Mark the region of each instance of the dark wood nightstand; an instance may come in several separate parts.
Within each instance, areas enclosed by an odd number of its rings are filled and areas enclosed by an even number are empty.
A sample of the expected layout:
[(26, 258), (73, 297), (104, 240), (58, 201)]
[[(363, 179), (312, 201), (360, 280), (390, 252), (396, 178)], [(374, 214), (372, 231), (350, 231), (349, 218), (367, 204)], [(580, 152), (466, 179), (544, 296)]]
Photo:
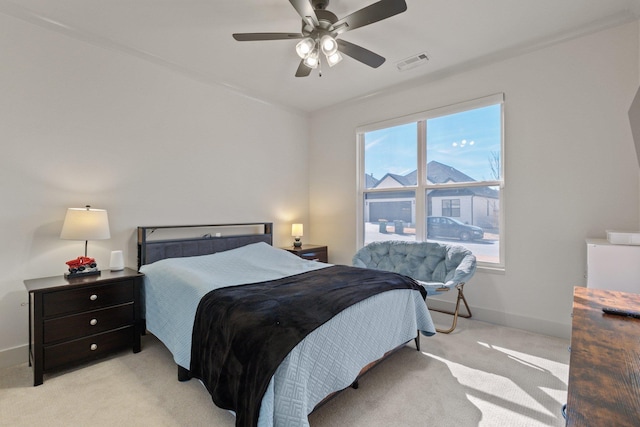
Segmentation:
[(130, 346), (135, 354), (141, 350), (141, 342), (140, 289), (143, 275), (131, 269), (126, 268), (121, 271), (112, 272), (104, 269), (100, 275), (81, 277), (69, 279), (59, 276), (25, 280), (24, 283), (29, 293), (29, 364), (34, 368), (34, 387), (43, 383), (43, 373), (101, 357), (111, 352)]
[(321, 262), (328, 263), (328, 250), (327, 246), (321, 246), (309, 244), (303, 244), (302, 246), (297, 248), (292, 246), (282, 248), (304, 259), (317, 261)]

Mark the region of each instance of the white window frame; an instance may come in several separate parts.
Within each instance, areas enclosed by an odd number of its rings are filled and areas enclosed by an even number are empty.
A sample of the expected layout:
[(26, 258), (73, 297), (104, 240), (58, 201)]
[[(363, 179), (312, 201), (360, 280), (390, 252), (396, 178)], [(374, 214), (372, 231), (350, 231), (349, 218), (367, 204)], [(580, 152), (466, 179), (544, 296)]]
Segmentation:
[[(478, 262), (478, 268), (485, 270), (505, 271), (505, 243), (506, 239), (504, 190), (505, 186), (505, 141), (504, 92), (493, 95), (400, 117), (365, 125), (356, 128), (357, 172), (356, 247), (361, 248), (364, 243), (364, 199), (365, 193), (410, 190), (415, 190), (416, 241), (426, 241), (426, 189), (435, 189), (478, 186), (493, 186), (499, 188), (500, 198), (499, 229), (499, 255), (500, 259), (499, 263)], [(470, 182), (464, 183), (426, 184), (426, 144), (417, 143), (417, 185), (399, 188), (381, 189), (374, 190), (366, 189), (364, 137), (365, 133), (415, 122), (418, 122), (418, 141), (426, 141), (426, 120), (489, 106), (497, 104), (501, 104), (501, 135), (500, 180)]]

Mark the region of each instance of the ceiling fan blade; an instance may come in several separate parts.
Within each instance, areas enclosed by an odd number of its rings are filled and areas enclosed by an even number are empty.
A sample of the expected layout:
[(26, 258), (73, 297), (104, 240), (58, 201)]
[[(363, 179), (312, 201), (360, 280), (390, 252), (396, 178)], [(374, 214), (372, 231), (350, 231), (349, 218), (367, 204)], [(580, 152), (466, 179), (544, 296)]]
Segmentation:
[(337, 42), (338, 46), (338, 50), (344, 54), (349, 56), (373, 68), (377, 68), (385, 62), (385, 58), (367, 49), (344, 40), (338, 39)]
[(319, 22), (313, 7), (309, 0), (290, 0), (290, 2), (297, 12), (301, 17), (303, 21), (315, 27), (319, 25)]
[(309, 76), (312, 70), (312, 69), (308, 67), (304, 64), (304, 60), (302, 60), (299, 65), (295, 75), (295, 77), (304, 77)]
[(380, 0), (349, 15), (339, 20), (332, 25), (337, 29), (338, 33), (342, 33), (348, 31), (377, 22), (403, 12), (407, 10), (407, 6), (405, 0)]
[(234, 33), (233, 38), (238, 41), (251, 41), (274, 40), (297, 39), (304, 38), (304, 35), (299, 33)]

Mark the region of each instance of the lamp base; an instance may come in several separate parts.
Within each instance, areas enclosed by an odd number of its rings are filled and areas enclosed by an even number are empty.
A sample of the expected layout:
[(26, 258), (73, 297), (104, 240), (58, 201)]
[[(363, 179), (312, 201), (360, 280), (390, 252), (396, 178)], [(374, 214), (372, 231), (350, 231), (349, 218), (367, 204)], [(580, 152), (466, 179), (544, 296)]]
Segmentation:
[(300, 248), (302, 246), (302, 242), (298, 239), (296, 239), (293, 244), (293, 247), (298, 248)]
[(64, 276), (65, 279), (69, 279), (81, 277), (98, 275), (102, 274), (100, 270), (95, 270), (91, 271), (70, 273), (65, 273)]

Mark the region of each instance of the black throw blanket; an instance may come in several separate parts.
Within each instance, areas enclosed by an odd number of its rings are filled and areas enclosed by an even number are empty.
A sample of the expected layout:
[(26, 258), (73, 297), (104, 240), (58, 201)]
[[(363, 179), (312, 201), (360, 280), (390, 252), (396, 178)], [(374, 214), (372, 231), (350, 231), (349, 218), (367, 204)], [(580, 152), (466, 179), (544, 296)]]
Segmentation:
[(262, 398), (275, 371), (290, 351), (307, 335), (346, 308), (371, 296), (393, 289), (417, 289), (426, 297), (424, 289), (411, 278), (394, 273), (344, 266), (332, 266), (326, 268), (271, 281), (216, 289), (205, 295), (199, 303), (193, 329), (190, 372), (192, 376), (203, 381), (216, 405), (236, 412), (236, 427), (257, 426)]

